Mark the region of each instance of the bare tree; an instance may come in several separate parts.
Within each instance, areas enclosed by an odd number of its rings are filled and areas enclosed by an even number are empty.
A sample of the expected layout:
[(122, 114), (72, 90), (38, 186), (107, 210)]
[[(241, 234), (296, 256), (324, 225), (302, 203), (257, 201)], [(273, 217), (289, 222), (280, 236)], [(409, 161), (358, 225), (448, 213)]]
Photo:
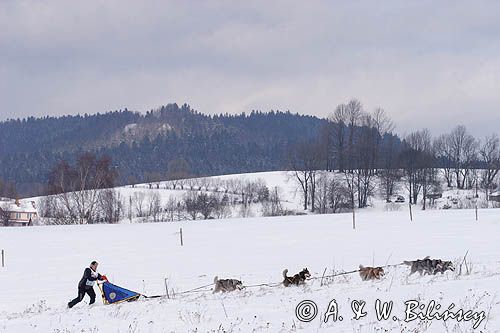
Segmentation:
[(214, 208), (213, 213), (217, 219), (227, 218), (231, 216), (231, 212), (229, 208), (230, 200), (228, 195), (224, 193), (216, 193), (212, 195), (214, 199)]
[(373, 118), (374, 126), (378, 133), (382, 136), (388, 133), (392, 133), (395, 129), (396, 127), (393, 121), (390, 117), (385, 111), (385, 110), (380, 107), (377, 107), (373, 113), (372, 118)]
[(154, 222), (158, 222), (161, 212), (161, 200), (160, 195), (156, 192), (152, 192), (154, 193), (148, 193), (147, 200), (148, 213), (148, 217), (152, 217)]
[(355, 137), (356, 129), (363, 115), (363, 110), (362, 105), (360, 101), (356, 99), (352, 99), (347, 103), (346, 108), (347, 118), (348, 132), (347, 153), (348, 165), (348, 169), (353, 170), (355, 164), (354, 159), (355, 161)]
[(196, 220), (197, 217), (200, 212), (199, 206), (197, 198), (198, 196), (197, 192), (190, 192), (184, 196), (184, 206), (188, 215), (190, 216), (192, 220)]
[(448, 189), (452, 186), (453, 178), (453, 171), (452, 173), (453, 165), (453, 149), (451, 136), (448, 134), (442, 134), (436, 139), (434, 141), (433, 145), (435, 153), (439, 163), (438, 165), (442, 167), (443, 169), (444, 176), (446, 180)]
[(384, 142), (381, 149), (381, 161), (380, 161), (382, 168), (379, 172), (381, 185), (381, 189), (383, 190), (383, 194), (387, 202), (388, 202), (395, 192), (397, 190), (398, 182), (401, 178), (401, 173), (397, 163), (397, 153), (395, 147), (395, 137), (391, 135)]
[(343, 170), (345, 180), (349, 191), (351, 208), (355, 208), (355, 197), (361, 198), (358, 191), (360, 187), (359, 178), (359, 174), (356, 174), (354, 171), (358, 163), (357, 158), (360, 157), (359, 150), (356, 150), (356, 135), (358, 126), (363, 114), (362, 104), (356, 99), (352, 99), (347, 104), (343, 106), (343, 116), (345, 120), (347, 133), (346, 132), (347, 139), (347, 143), (344, 156), (345, 160)]
[(452, 152), (452, 158), (454, 166), (454, 170), (458, 189), (464, 189), (465, 185), (465, 181), (472, 166), (472, 163), (476, 160), (478, 144), (473, 136), (467, 133), (465, 126), (461, 125), (455, 128), (451, 133), (450, 136)]
[(373, 113), (371, 117), (371, 126), (375, 129), (378, 134), (374, 136), (374, 151), (372, 164), (377, 168), (379, 158), (379, 154), (382, 148), (383, 139), (387, 134), (391, 134), (395, 128), (395, 124), (383, 108), (377, 107)]
[(200, 189), (206, 191), (210, 191), (210, 190), (214, 183), (212, 178), (210, 177), (204, 177), (199, 179), (200, 181)]
[(343, 207), (348, 206), (352, 207), (352, 199), (350, 190), (340, 181), (333, 178), (329, 181), (328, 188), (328, 199), (329, 207), (333, 213), (337, 213)]
[(191, 178), (186, 180), (186, 184), (189, 190), (196, 191), (197, 191), (201, 189), (200, 183), (198, 178)]
[[(321, 161), (317, 148), (314, 148), (315, 142), (305, 142), (297, 145), (297, 146), (292, 152), (290, 156), (291, 174), (292, 178), (297, 182), (303, 194), (304, 210), (307, 210), (311, 191), (314, 192), (316, 184), (316, 172), (319, 170)], [(312, 205), (312, 210), (314, 210), (314, 202)], [(315, 197), (313, 193), (310, 197)]]
[(339, 212), (343, 207), (350, 206), (351, 202), (349, 191), (343, 183), (343, 182), (335, 178), (335, 176), (331, 177), (327, 174), (324, 173), (319, 177), (317, 194), (318, 212), (319, 214), (335, 213)]
[(177, 204), (178, 204), (177, 200), (171, 195), (167, 201), (165, 207), (165, 219), (168, 221), (174, 221), (175, 217), (175, 213), (177, 208)]
[(123, 206), (121, 198), (120, 193), (113, 189), (105, 189), (100, 192), (99, 197), (100, 210), (104, 216), (105, 221), (108, 223), (118, 223), (122, 216), (123, 210)]
[(54, 216), (55, 212), (54, 201), (53, 196), (43, 196), (38, 199), (37, 208), (38, 206), (38, 213), (40, 217), (47, 217), (49, 218)]
[(426, 129), (410, 133), (405, 139), (406, 148), (400, 155), (402, 163), (404, 167), (406, 178), (407, 187), (409, 191), (409, 197), (410, 203), (416, 204), (418, 196), (423, 188), (424, 190), (424, 210), (425, 208), (425, 201), (428, 188), (429, 179), (433, 161), (432, 157), (431, 140), (430, 132)]
[(427, 206), (428, 193), (433, 192), (434, 195), (440, 188), (439, 183), (437, 180), (437, 170), (432, 167), (433, 157), (431, 153), (426, 153), (421, 157), (424, 159), (421, 163), (420, 176), (419, 182), (421, 183), (422, 190), (423, 204), (422, 209), (425, 210)]
[(317, 181), (319, 169), (321, 168), (322, 152), (320, 143), (314, 141), (309, 148), (309, 160), (308, 165), (310, 177), (309, 185), (310, 189), (309, 191), (311, 206), (311, 212), (315, 212), (316, 208), (316, 199)]
[(177, 201), (175, 212), (175, 216), (178, 222), (179, 221), (184, 219), (184, 213), (186, 209), (185, 204), (181, 201)]
[(216, 192), (221, 192), (223, 187), (223, 181), (219, 178), (212, 178), (211, 182), (211, 186), (210, 190)]
[(321, 158), (324, 163), (324, 171), (333, 171), (335, 167), (334, 160), (335, 162), (335, 143), (334, 138), (335, 128), (336, 124), (335, 124), (328, 118), (327, 121), (320, 129), (319, 140)]
[(483, 187), (486, 191), (487, 200), (489, 200), (489, 195), (494, 186), (496, 178), (500, 169), (500, 140), (496, 134), (486, 137), (480, 149), (481, 162), (483, 163), (482, 181), (481, 182)]
[(253, 181), (244, 181), (243, 183), (242, 196), (242, 202), (245, 207), (250, 207), (254, 201), (257, 201), (258, 197), (259, 185), (257, 182)]
[(346, 157), (346, 138), (348, 118), (347, 108), (346, 104), (339, 104), (336, 108), (332, 115), (328, 118), (332, 123), (331, 128), (333, 133), (332, 134), (333, 155), (334, 155), (339, 171), (343, 172), (345, 167)]
[(264, 180), (260, 179), (258, 179), (257, 182), (257, 199), (259, 202), (263, 202), (269, 199), (270, 192)]
[(319, 177), (317, 183), (317, 189), (315, 195), (316, 195), (317, 211), (320, 214), (324, 214), (328, 213), (328, 195), (329, 179), (328, 174), (324, 173), (322, 173)]
[(78, 157), (74, 166), (70, 166), (67, 162), (62, 161), (55, 166), (52, 170), (49, 181), (49, 190), (55, 197), (58, 202), (55, 206), (64, 210), (56, 214), (59, 218), (64, 216), (64, 223), (93, 223), (98, 211), (99, 201), (99, 197), (101, 189), (113, 187), (114, 181), (116, 174), (111, 166), (111, 159), (105, 156), (98, 158), (93, 154), (89, 153), (84, 153)]
[(146, 196), (144, 192), (134, 192), (132, 201), (136, 214), (137, 217), (144, 217), (146, 214), (146, 210), (145, 212), (146, 207), (146, 203), (145, 202)]
[(353, 165), (352, 171), (355, 175), (355, 179), (358, 207), (362, 208), (367, 206), (368, 199), (371, 195), (374, 188), (372, 180), (376, 166), (376, 160), (378, 156), (378, 153), (380, 136), (372, 117), (368, 114), (362, 114), (361, 119), (359, 133), (353, 146), (351, 153), (353, 157), (352, 161)]
[(208, 219), (216, 208), (218, 203), (217, 202), (216, 198), (206, 193), (201, 193), (197, 195), (196, 201), (199, 212), (200, 212), (204, 219)]
[(282, 205), (281, 194), (281, 190), (279, 187), (275, 187), (270, 191), (268, 200), (263, 201), (262, 203), (263, 215), (266, 216), (280, 216), (284, 214), (284, 209)]
[(0, 223), (4, 226), (9, 226), (10, 218), (10, 203), (6, 202), (0, 206)]

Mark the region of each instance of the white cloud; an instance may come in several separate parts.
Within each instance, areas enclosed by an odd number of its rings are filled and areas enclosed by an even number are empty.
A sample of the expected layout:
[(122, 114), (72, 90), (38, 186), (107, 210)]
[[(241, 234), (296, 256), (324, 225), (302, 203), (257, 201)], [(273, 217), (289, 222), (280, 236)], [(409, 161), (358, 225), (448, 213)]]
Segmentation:
[(0, 119), (33, 115), (101, 112), (125, 107), (143, 111), (171, 102), (188, 103), (200, 111), (210, 113), (281, 109), (325, 117), (337, 105), (352, 97), (360, 98), (368, 110), (381, 105), (393, 116), (402, 133), (428, 126), (436, 135), (462, 122), (477, 136), (498, 130), (500, 95), (496, 92), (500, 79), (500, 36), (500, 4), (496, 2), (475, 3), (463, 1), (444, 2), (422, 1), (357, 2), (325, 1), (296, 2), (284, 1), (196, 1), (105, 1), (83, 2), (53, 1), (7, 1), (0, 2)]

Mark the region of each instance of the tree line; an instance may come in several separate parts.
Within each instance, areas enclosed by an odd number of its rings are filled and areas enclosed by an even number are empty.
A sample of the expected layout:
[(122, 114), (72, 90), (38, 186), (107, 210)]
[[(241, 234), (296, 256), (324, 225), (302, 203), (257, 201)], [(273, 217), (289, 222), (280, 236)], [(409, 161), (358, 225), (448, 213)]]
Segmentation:
[(279, 111), (262, 112), (256, 111), (234, 115), (226, 114), (206, 115), (193, 109), (188, 105), (169, 104), (143, 114), (126, 110), (109, 112), (104, 114), (18, 119), (0, 122), (0, 146), (4, 148), (0, 154), (0, 179), (15, 185), (17, 194), (24, 197), (48, 194), (47, 184), (51, 170), (61, 159), (74, 164), (79, 156), (87, 151), (99, 156), (108, 155), (117, 171), (115, 184), (121, 185), (149, 181), (152, 177), (165, 179), (169, 163), (181, 159), (185, 162), (186, 168), (192, 176), (212, 176), (224, 174), (279, 170), (286, 169), (286, 151), (304, 138), (314, 138), (325, 119)]
[[(52, 171), (49, 184), (51, 194), (39, 200), (39, 210), (44, 222), (50, 224), (73, 224), (116, 223), (123, 219), (127, 219), (131, 222), (151, 222), (224, 218), (232, 216), (247, 217), (256, 214), (267, 216), (283, 215), (288, 212), (281, 206), (281, 194), (278, 188), (270, 190), (262, 179), (248, 180), (241, 178), (224, 180), (216, 178), (175, 178), (169, 181), (150, 182), (142, 185), (131, 185), (127, 187), (133, 191), (130, 195), (124, 196), (121, 190), (113, 187), (114, 171), (109, 168), (110, 160), (106, 157), (98, 158), (94, 155), (88, 153), (79, 157), (73, 166), (63, 161), (56, 165)], [(166, 198), (163, 190), (180, 190), (182, 195), (170, 195)], [(260, 211), (256, 212), (256, 204), (259, 204)]]
[[(395, 193), (398, 181), (403, 181), (407, 190), (410, 204), (416, 204), (420, 195), (425, 210), (428, 199), (443, 191), (439, 179), (441, 170), (448, 187), (454, 186), (459, 189), (469, 189), (484, 190), (488, 199), (490, 191), (497, 187), (497, 178), (500, 167), (500, 140), (495, 133), (480, 139), (473, 137), (463, 125), (458, 125), (448, 133), (433, 137), (427, 128), (409, 133), (401, 140), (394, 134), (395, 124), (386, 112), (381, 108), (366, 112), (359, 100), (353, 99), (336, 107), (316, 138), (312, 140), (305, 140), (294, 147), (288, 155), (291, 174), (302, 194), (303, 208), (314, 213), (318, 208), (322, 211), (329, 207), (334, 213), (339, 207), (362, 208), (367, 207), (368, 201), (378, 187), (388, 202)], [(326, 177), (322, 171), (331, 172), (335, 171), (343, 177)], [(379, 181), (379, 185), (374, 182), (375, 176)]]

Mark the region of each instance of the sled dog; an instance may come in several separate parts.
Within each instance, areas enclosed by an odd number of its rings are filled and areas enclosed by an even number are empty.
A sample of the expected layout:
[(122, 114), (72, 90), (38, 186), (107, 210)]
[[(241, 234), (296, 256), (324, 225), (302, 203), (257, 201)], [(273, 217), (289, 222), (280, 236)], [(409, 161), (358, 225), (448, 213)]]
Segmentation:
[(412, 261), (404, 261), (403, 264), (411, 266), (411, 270), (410, 275), (418, 271), (420, 275), (435, 275), (438, 273), (442, 274), (448, 270), (454, 271), (454, 267), (452, 261), (444, 261), (440, 259), (432, 259), (428, 256), (424, 258)]
[(385, 275), (384, 270), (382, 267), (365, 267), (361, 265), (359, 265), (359, 272), (360, 276), (363, 281), (373, 280), (377, 280), (382, 279), (380, 278)]
[(302, 271), (296, 274), (292, 277), (287, 276), (288, 270), (289, 269), (285, 269), (283, 272), (283, 276), (284, 280), (283, 283), (286, 288), (290, 285), (296, 285), (303, 284), (307, 278), (309, 278), (311, 275), (306, 267)]
[(240, 280), (234, 279), (218, 279), (218, 275), (214, 277), (214, 282), (215, 286), (213, 292), (214, 293), (221, 291), (224, 292), (228, 292), (238, 290), (240, 290), (244, 288), (242, 283)]

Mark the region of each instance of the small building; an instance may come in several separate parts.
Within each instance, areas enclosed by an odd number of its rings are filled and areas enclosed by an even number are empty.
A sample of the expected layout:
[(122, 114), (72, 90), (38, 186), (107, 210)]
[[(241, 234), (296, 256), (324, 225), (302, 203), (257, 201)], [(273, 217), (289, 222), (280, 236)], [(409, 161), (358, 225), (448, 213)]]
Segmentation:
[(0, 224), (6, 226), (27, 226), (32, 225), (34, 220), (37, 219), (38, 215), (37, 209), (34, 201), (20, 201), (19, 199), (15, 200), (6, 200), (3, 198), (4, 200), (0, 201)]
[(489, 198), (490, 201), (500, 202), (500, 190), (496, 191), (492, 193), (490, 193)]

